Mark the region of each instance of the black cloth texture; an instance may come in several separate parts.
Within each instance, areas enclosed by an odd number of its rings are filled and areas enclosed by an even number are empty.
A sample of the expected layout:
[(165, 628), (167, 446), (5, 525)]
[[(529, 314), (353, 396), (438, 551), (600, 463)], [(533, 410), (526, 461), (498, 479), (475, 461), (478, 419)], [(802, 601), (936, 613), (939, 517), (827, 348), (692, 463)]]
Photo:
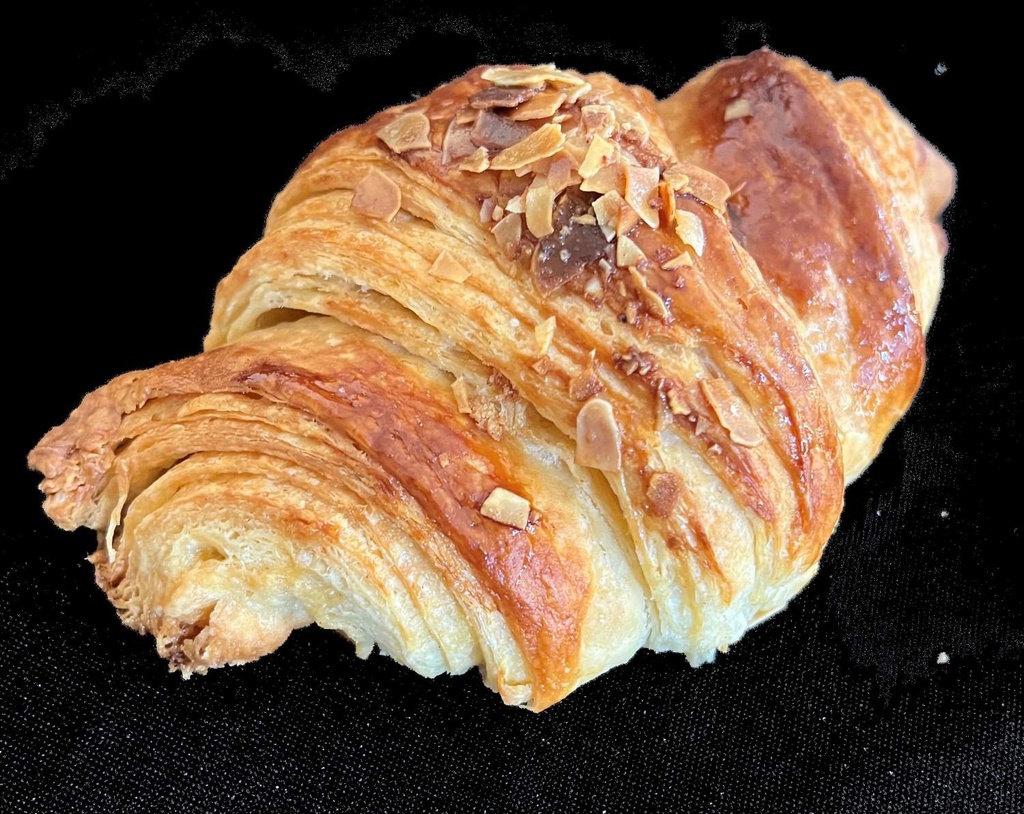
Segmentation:
[[(502, 6), (459, 12), (416, 5), (356, 4), (305, 14), (218, 11), (186, 5), (113, 11), (24, 8), (10, 15), (1, 39), (0, 187), (6, 290), (4, 373), (6, 494), (0, 567), (0, 812), (276, 811), (431, 812), (1024, 812), (1021, 542), (1021, 341), (1017, 118), (1012, 42), (995, 21), (898, 22), (867, 13), (836, 22), (671, 7), (619, 9), (608, 17), (591, 5), (568, 13)], [(785, 610), (756, 628), (712, 664), (693, 670), (680, 655), (643, 652), (539, 715), (506, 706), (472, 674), (425, 680), (378, 653), (361, 661), (341, 636), (311, 626), (256, 663), (182, 680), (157, 657), (152, 640), (122, 627), (84, 559), (97, 545), (92, 532), (61, 533), (46, 517), (25, 456), (44, 431), (63, 420), (85, 393), (115, 375), (199, 351), (216, 283), (259, 237), (271, 199), (311, 149), (330, 133), (422, 93), (482, 62), (553, 62), (586, 71), (602, 70), (666, 96), (708, 64), (767, 44), (839, 76), (863, 75), (957, 166), (959, 188), (944, 221), (950, 240), (944, 289), (928, 340), (928, 364), (921, 392), (871, 468), (847, 490), (844, 514), (814, 580)]]

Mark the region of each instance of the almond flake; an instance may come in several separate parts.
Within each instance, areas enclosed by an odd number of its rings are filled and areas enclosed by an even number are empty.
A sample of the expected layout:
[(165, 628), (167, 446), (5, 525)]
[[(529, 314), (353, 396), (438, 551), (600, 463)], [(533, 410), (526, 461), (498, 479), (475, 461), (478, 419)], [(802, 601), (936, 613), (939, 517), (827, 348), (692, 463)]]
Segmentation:
[(764, 436), (746, 402), (736, 397), (723, 379), (701, 379), (700, 387), (711, 406), (721, 426), (727, 430), (732, 441), (740, 446), (755, 447), (764, 441)]
[(568, 92), (566, 100), (568, 104), (575, 104), (578, 100), (592, 91), (593, 89), (592, 85), (584, 81), (582, 84), (578, 85)]
[(495, 207), (494, 200), (489, 197), (482, 200), (479, 215), (479, 219), (482, 224), (490, 221)]
[(539, 93), (531, 99), (520, 105), (511, 113), (511, 119), (518, 121), (542, 119), (551, 117), (566, 100), (566, 94), (561, 91), (552, 90)]
[(596, 216), (589, 214), (583, 214), (572, 218), (572, 222), (581, 225), (587, 225), (592, 226), (597, 225)]
[(752, 116), (753, 112), (750, 104), (748, 100), (743, 98), (738, 98), (731, 102), (725, 107), (723, 117), (725, 122), (729, 122), (741, 118)]
[(583, 161), (579, 168), (579, 174), (583, 179), (587, 179), (594, 175), (601, 169), (609, 164), (616, 153), (616, 145), (600, 136), (595, 136), (591, 141)]
[(625, 199), (645, 222), (654, 229), (658, 228), (659, 222), (659, 210), (652, 205), (651, 200), (659, 182), (659, 171), (657, 167), (648, 168), (625, 165), (625, 178), (626, 186)]
[(446, 250), (442, 250), (430, 268), (430, 274), (439, 278), (453, 282), (461, 283), (470, 277), (470, 272), (460, 263)]
[(603, 167), (590, 177), (583, 180), (580, 186), (581, 191), (602, 194), (612, 191), (616, 191), (620, 194), (624, 193), (625, 189), (623, 166), (621, 160)]
[(377, 131), (376, 135), (382, 141), (394, 152), (400, 154), (416, 149), (428, 149), (432, 146), (429, 138), (430, 130), (430, 121), (422, 112), (412, 111), (401, 115)]
[(458, 169), (462, 171), (466, 171), (476, 173), (480, 173), (489, 169), (489, 161), (487, 148), (479, 147), (468, 157), (459, 164)]
[(703, 254), (705, 243), (705, 235), (702, 223), (699, 217), (693, 213), (686, 210), (678, 210), (675, 214), (676, 225), (675, 230), (680, 239), (700, 258)]
[(621, 467), (621, 431), (610, 403), (600, 398), (591, 398), (581, 407), (576, 420), (576, 443), (575, 460), (578, 465), (600, 469), (604, 471), (619, 471)]
[(491, 160), (491, 169), (498, 170), (513, 170), (552, 155), (559, 150), (565, 141), (565, 137), (558, 125), (549, 123), (542, 126), (536, 131), (517, 143), (503, 150)]
[(669, 184), (673, 190), (679, 191), (684, 190), (691, 180), (680, 164), (674, 164), (663, 171), (662, 176), (665, 182)]
[(595, 276), (588, 279), (583, 289), (585, 295), (595, 301), (599, 301), (603, 298), (604, 288), (599, 278)]
[(663, 181), (659, 184), (659, 193), (662, 204), (661, 222), (667, 225), (673, 224), (676, 209), (676, 198), (674, 189), (667, 182)]
[(572, 86), (578, 86), (584, 84), (584, 79), (555, 68), (554, 64), (541, 64), (543, 65), (521, 67), (493, 66), (486, 69), (481, 75), (483, 79), (499, 86), (526, 87), (543, 87), (547, 81), (557, 85)]
[(595, 213), (597, 222), (608, 241), (616, 234), (620, 213), (626, 205), (625, 201), (619, 193), (613, 191), (605, 194), (593, 202), (592, 207)]
[(521, 529), (526, 529), (531, 511), (531, 504), (524, 498), (512, 492), (501, 487), (496, 487), (481, 505), (480, 511), (482, 515), (505, 525)]
[(522, 216), (517, 213), (509, 213), (491, 229), (498, 243), (509, 256), (513, 254), (522, 237)]
[(630, 266), (629, 271), (638, 292), (651, 313), (660, 318), (665, 319), (669, 316), (669, 312), (662, 297), (654, 291), (650, 289), (643, 274), (636, 269), (635, 266)]
[(492, 221), (497, 222), (501, 220), (505, 216), (505, 211), (503, 207), (499, 205), (495, 205), (491, 217)]
[(556, 194), (568, 187), (578, 185), (581, 179), (577, 171), (577, 165), (575, 161), (570, 155), (564, 153), (554, 158), (553, 156), (547, 171), (548, 184)]
[(634, 266), (644, 263), (647, 259), (640, 247), (629, 237), (623, 235), (618, 238), (616, 248), (616, 264), (623, 268)]
[(517, 213), (521, 214), (525, 212), (525, 205), (524, 200), (525, 194), (520, 194), (511, 198), (506, 202), (505, 209), (506, 213)]
[(685, 187), (681, 190), (695, 197), (720, 212), (725, 211), (727, 201), (731, 193), (728, 184), (718, 176), (696, 165), (685, 164), (680, 166), (682, 173), (688, 177)]
[(546, 355), (550, 347), (556, 327), (556, 318), (552, 316), (535, 326), (535, 338), (538, 350), (538, 355), (542, 356)]
[(355, 187), (351, 204), (351, 208), (368, 216), (389, 221), (397, 214), (401, 207), (401, 193), (398, 185), (378, 170), (374, 169), (369, 172)]
[(613, 108), (603, 105), (586, 105), (581, 108), (581, 121), (583, 132), (588, 135), (600, 136), (606, 139), (610, 137), (614, 130), (616, 119)]
[(666, 390), (666, 399), (670, 410), (673, 415), (690, 415), (693, 410), (681, 389), (670, 385)]
[(553, 221), (554, 192), (546, 183), (538, 183), (539, 177), (526, 193), (526, 218), (527, 228), (535, 237), (541, 238), (554, 232)]
[(553, 123), (560, 124), (570, 118), (570, 115), (566, 113), (560, 113), (551, 117), (551, 122)]
[(453, 382), (451, 386), (459, 412), (463, 414), (470, 414), (472, 410), (470, 402), (470, 397), (468, 385), (464, 378), (460, 376)]
[(693, 266), (693, 258), (689, 251), (686, 250), (662, 264), (663, 270), (675, 270), (680, 268)]

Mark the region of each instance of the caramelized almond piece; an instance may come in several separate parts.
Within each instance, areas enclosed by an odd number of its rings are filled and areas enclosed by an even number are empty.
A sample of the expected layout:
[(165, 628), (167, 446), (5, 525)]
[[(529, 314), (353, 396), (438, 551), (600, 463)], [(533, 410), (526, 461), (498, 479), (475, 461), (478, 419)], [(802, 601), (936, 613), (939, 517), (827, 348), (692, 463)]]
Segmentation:
[(683, 252), (662, 264), (663, 270), (675, 270), (680, 268), (693, 266), (693, 258), (689, 251), (684, 250)]
[(537, 238), (545, 237), (553, 232), (553, 219), (554, 193), (546, 183), (539, 183), (535, 182), (526, 193), (526, 221), (528, 230)]
[(617, 151), (617, 145), (600, 136), (595, 136), (590, 143), (583, 161), (578, 171), (582, 179), (588, 179), (611, 162)]
[(520, 121), (543, 119), (553, 116), (566, 100), (566, 94), (561, 91), (552, 90), (539, 93), (535, 96), (517, 107), (510, 115), (513, 120)]
[(643, 274), (637, 270), (634, 266), (630, 266), (629, 271), (638, 292), (651, 313), (663, 319), (668, 317), (669, 313), (664, 301), (660, 295), (650, 289)]
[(401, 193), (398, 185), (378, 170), (373, 169), (356, 185), (350, 208), (369, 216), (387, 221), (391, 221), (401, 208)]
[(659, 171), (657, 167), (650, 168), (627, 165), (625, 167), (625, 199), (645, 223), (656, 229), (659, 225), (659, 216), (658, 209), (652, 205), (652, 199), (659, 183)]
[(514, 108), (526, 101), (536, 94), (536, 90), (528, 88), (514, 88), (491, 87), (483, 89), (470, 97), (469, 102), (470, 106), (475, 109), (508, 108)]
[(577, 86), (585, 84), (583, 79), (555, 68), (554, 64), (541, 64), (543, 65), (520, 67), (494, 66), (487, 68), (481, 75), (483, 79), (499, 86), (524, 87), (542, 88), (546, 82), (558, 85), (569, 86)]
[(688, 179), (683, 190), (720, 212), (724, 212), (731, 192), (727, 183), (716, 175), (696, 165), (685, 164), (680, 166), (682, 173), (686, 175)]
[(533, 133), (532, 126), (513, 121), (488, 109), (479, 111), (476, 121), (470, 133), (473, 144), (478, 147), (484, 147), (490, 150), (502, 150), (518, 143)]
[(549, 123), (542, 126), (537, 130), (517, 143), (506, 148), (491, 160), (491, 170), (514, 170), (541, 159), (551, 156), (561, 148), (565, 141), (565, 137), (558, 125)]
[(618, 238), (616, 248), (616, 261), (617, 265), (623, 268), (638, 265), (646, 261), (646, 257), (638, 245), (631, 239), (624, 235)]
[(613, 191), (617, 192), (621, 195), (625, 190), (625, 183), (623, 165), (620, 160), (603, 167), (590, 177), (583, 180), (580, 186), (581, 191), (603, 194)]
[(556, 318), (552, 316), (539, 323), (535, 328), (535, 337), (539, 356), (545, 355), (549, 349), (553, 338), (556, 327)]
[(603, 105), (586, 105), (581, 108), (581, 121), (583, 132), (588, 135), (600, 136), (606, 139), (610, 137), (614, 130), (616, 119), (613, 108)]
[(577, 170), (577, 164), (571, 156), (564, 153), (552, 158), (547, 171), (547, 178), (548, 184), (556, 194), (570, 186), (577, 186), (581, 180)]
[(705, 236), (703, 226), (699, 217), (693, 213), (685, 210), (678, 210), (675, 214), (675, 231), (682, 241), (699, 257), (703, 255), (705, 244)]
[(519, 529), (526, 529), (529, 521), (531, 505), (526, 499), (512, 492), (501, 487), (496, 487), (481, 505), (480, 511), (482, 515), (505, 525), (512, 526)]
[(376, 132), (377, 137), (382, 141), (393, 151), (399, 154), (416, 149), (428, 149), (432, 146), (429, 138), (430, 130), (430, 123), (428, 119), (422, 112), (414, 111), (402, 114)]
[(711, 406), (721, 426), (729, 432), (730, 439), (736, 444), (747, 447), (755, 447), (764, 441), (764, 435), (745, 401), (736, 397), (724, 380), (717, 378), (700, 380), (700, 387)]
[(488, 152), (484, 147), (479, 147), (468, 157), (460, 163), (458, 169), (464, 171), (479, 173), (488, 169), (489, 165)]
[(431, 274), (442, 279), (459, 283), (465, 282), (470, 276), (470, 272), (460, 263), (446, 250), (442, 250), (435, 260), (430, 269)]
[(675, 164), (665, 169), (662, 174), (663, 179), (671, 186), (673, 190), (680, 191), (684, 190), (689, 183), (690, 179), (688, 175), (680, 164)]
[(613, 191), (605, 194), (593, 202), (592, 206), (599, 226), (607, 239), (611, 240), (616, 234), (621, 211), (626, 206), (625, 201), (619, 193)]
[(591, 84), (587, 82), (583, 82), (583, 83), (573, 88), (568, 92), (566, 101), (570, 104), (575, 104), (579, 99), (588, 94), (594, 89)]
[(522, 237), (522, 216), (517, 213), (509, 213), (491, 229), (499, 244), (509, 256), (513, 255), (515, 249)]
[(576, 445), (575, 460), (577, 464), (607, 471), (619, 471), (621, 467), (621, 433), (611, 403), (599, 398), (590, 398), (578, 412), (576, 423)]

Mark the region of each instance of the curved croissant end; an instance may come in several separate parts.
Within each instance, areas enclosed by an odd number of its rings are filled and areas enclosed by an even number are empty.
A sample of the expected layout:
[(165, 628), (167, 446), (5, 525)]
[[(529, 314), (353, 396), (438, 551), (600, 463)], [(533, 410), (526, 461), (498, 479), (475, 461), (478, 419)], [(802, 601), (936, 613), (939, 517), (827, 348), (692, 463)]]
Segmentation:
[[(931, 313), (942, 269), (934, 216), (944, 202), (942, 161), (925, 148), (908, 164), (913, 133), (867, 89), (848, 93), (795, 62), (792, 94), (823, 99), (792, 136), (770, 119), (774, 85), (740, 69), (754, 119), (765, 105), (765, 130), (735, 137), (727, 73), (708, 72), (660, 107), (645, 90), (548, 66), (481, 68), (423, 98), (330, 137), (307, 159), (273, 204), (264, 236), (219, 285), (205, 354), (117, 379), (94, 393), (34, 450), (29, 463), (45, 474), (46, 510), (62, 528), (95, 527), (104, 541), (94, 558), (100, 582), (129, 625), (155, 634), (160, 652), (185, 673), (258, 658), (310, 621), (343, 632), (364, 656), (374, 645), (425, 676), (477, 667), (506, 702), (542, 709), (644, 647), (679, 651), (699, 665), (781, 607), (811, 578), (841, 509), (845, 456), (856, 465), (880, 441), (917, 386), (922, 350), (918, 313)], [(823, 199), (806, 230), (806, 266), (780, 263), (762, 220), (773, 206), (795, 215), (809, 195)], [(885, 358), (854, 350), (853, 335), (893, 347)], [(844, 214), (865, 211), (874, 199), (876, 218), (849, 230)], [(823, 265), (814, 253), (829, 240), (836, 257)], [(841, 345), (821, 337), (837, 325), (847, 330)], [(776, 136), (798, 152), (780, 159)], [(731, 172), (751, 173), (743, 190)]]

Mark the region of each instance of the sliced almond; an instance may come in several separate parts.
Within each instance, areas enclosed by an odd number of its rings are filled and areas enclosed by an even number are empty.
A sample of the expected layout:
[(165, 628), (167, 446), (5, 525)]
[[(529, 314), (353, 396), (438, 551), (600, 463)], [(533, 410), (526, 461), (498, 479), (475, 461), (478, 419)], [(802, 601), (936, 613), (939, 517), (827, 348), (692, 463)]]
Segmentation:
[(556, 318), (552, 316), (539, 323), (535, 328), (535, 338), (537, 345), (537, 356), (544, 356), (550, 348), (556, 327)]
[(554, 191), (545, 183), (535, 183), (528, 190), (526, 194), (526, 212), (525, 212), (527, 227), (535, 237), (541, 238), (554, 232), (553, 221)]
[(659, 169), (655, 167), (650, 168), (644, 167), (625, 165), (625, 199), (644, 221), (653, 228), (659, 228), (659, 211), (652, 203), (659, 183)]
[(543, 64), (535, 66), (512, 67), (506, 66), (492, 66), (483, 71), (481, 75), (483, 79), (499, 86), (526, 87), (543, 87), (546, 82), (558, 85), (569, 86), (578, 86), (584, 84), (584, 80), (579, 77), (558, 69), (552, 64)]
[(503, 207), (499, 205), (495, 205), (491, 217), (492, 221), (497, 222), (501, 220), (505, 216), (505, 211)]
[(468, 385), (464, 378), (460, 376), (453, 382), (451, 386), (459, 412), (463, 414), (470, 414), (472, 410), (470, 402), (470, 397)]
[(587, 180), (611, 162), (617, 151), (617, 145), (600, 136), (595, 136), (591, 141), (583, 161), (578, 170), (580, 177)]
[(512, 492), (501, 487), (497, 487), (490, 493), (481, 506), (480, 513), (484, 516), (503, 524), (520, 529), (526, 529), (532, 507), (528, 500)]
[(725, 107), (723, 117), (725, 122), (729, 122), (741, 118), (752, 116), (753, 112), (750, 104), (748, 100), (743, 98), (738, 98), (731, 102)]
[(488, 87), (474, 94), (469, 100), (470, 107), (477, 109), (514, 108), (530, 99), (537, 91), (529, 88), (514, 88)]
[(662, 297), (656, 292), (649, 288), (646, 279), (642, 273), (637, 270), (634, 266), (630, 266), (629, 271), (635, 286), (639, 294), (651, 313), (663, 319), (669, 317), (669, 312)]
[(566, 100), (566, 94), (562, 91), (551, 90), (542, 92), (517, 107), (510, 115), (513, 120), (520, 121), (543, 119), (553, 116)]
[(640, 265), (648, 260), (640, 248), (630, 237), (623, 235), (618, 238), (616, 248), (616, 261), (617, 265), (623, 268)]
[(522, 237), (522, 216), (517, 213), (509, 213), (491, 229), (498, 243), (509, 256), (513, 255)]
[(525, 193), (511, 197), (506, 203), (505, 210), (508, 213), (517, 213), (521, 214), (525, 212)]
[(679, 172), (687, 177), (686, 184), (680, 190), (692, 195), (718, 211), (725, 211), (727, 201), (731, 193), (729, 186), (723, 179), (699, 166), (690, 164), (680, 165)]
[(588, 279), (584, 286), (584, 294), (591, 299), (598, 302), (603, 298), (604, 290), (603, 284), (599, 278), (595, 276)]
[(588, 82), (584, 82), (576, 86), (568, 92), (566, 100), (568, 104), (574, 104), (584, 96), (590, 93), (593, 89), (592, 85)]
[(586, 105), (581, 108), (581, 123), (583, 131), (586, 135), (594, 135), (608, 139), (614, 131), (616, 120), (613, 108), (605, 105)]
[(517, 143), (503, 150), (491, 160), (490, 167), (495, 170), (514, 170), (538, 160), (552, 155), (559, 150), (566, 140), (559, 125), (549, 123), (542, 126), (533, 133)]
[(735, 396), (725, 381), (719, 378), (700, 380), (700, 387), (711, 406), (721, 426), (729, 432), (730, 439), (736, 444), (747, 447), (755, 447), (764, 441), (764, 435), (746, 402)]
[(479, 173), (486, 171), (489, 167), (488, 149), (479, 146), (473, 153), (459, 164), (458, 170)]
[(421, 111), (413, 111), (402, 114), (376, 132), (377, 137), (382, 141), (393, 151), (399, 154), (416, 149), (428, 149), (432, 146), (429, 138), (430, 132), (430, 121)]
[(621, 212), (626, 205), (624, 198), (617, 192), (613, 191), (605, 194), (594, 201), (592, 205), (598, 224), (607, 240), (611, 240), (616, 233)]
[(430, 274), (442, 279), (458, 283), (466, 282), (471, 273), (446, 250), (442, 250), (430, 268)]
[(700, 258), (703, 254), (705, 243), (705, 235), (703, 226), (699, 217), (695, 214), (686, 210), (678, 210), (675, 214), (675, 230), (680, 239)]
[(662, 264), (663, 270), (674, 270), (685, 267), (692, 267), (694, 263), (693, 258), (689, 251), (684, 251)]
[(570, 155), (563, 153), (553, 157), (547, 171), (547, 178), (548, 184), (556, 194), (568, 187), (578, 185), (581, 179), (577, 171), (577, 165), (575, 161)]
[(621, 431), (610, 403), (600, 398), (591, 398), (582, 407), (577, 415), (576, 424), (576, 443), (575, 460), (578, 465), (609, 471), (619, 471), (621, 467)]
[(662, 204), (662, 209), (660, 218), (660, 222), (666, 225), (670, 225), (674, 223), (674, 217), (676, 210), (676, 196), (675, 191), (668, 182), (662, 181), (659, 185), (659, 194)]
[(593, 226), (598, 224), (595, 216), (591, 214), (583, 214), (581, 215), (575, 216), (571, 219), (574, 224)]
[(479, 212), (479, 219), (481, 223), (485, 223), (491, 221), (495, 206), (495, 202), (492, 198), (488, 197), (483, 199)]
[(374, 169), (369, 172), (355, 187), (351, 205), (352, 209), (368, 216), (389, 221), (397, 214), (401, 207), (401, 191), (397, 184), (378, 170)]
[(603, 167), (590, 177), (583, 180), (580, 186), (581, 191), (603, 194), (613, 191), (623, 194), (625, 190), (625, 181), (622, 161), (616, 161)]

